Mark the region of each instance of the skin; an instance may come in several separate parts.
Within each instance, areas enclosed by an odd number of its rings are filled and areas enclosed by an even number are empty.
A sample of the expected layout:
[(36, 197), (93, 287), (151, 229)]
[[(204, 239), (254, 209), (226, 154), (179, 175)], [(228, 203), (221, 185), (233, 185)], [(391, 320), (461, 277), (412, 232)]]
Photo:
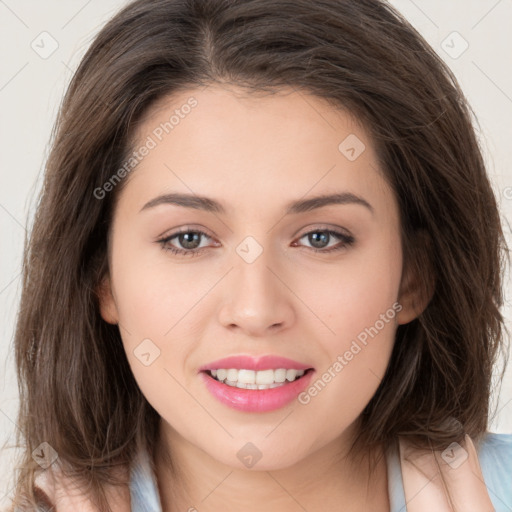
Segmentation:
[[(338, 510), (361, 511), (389, 511), (385, 458), (380, 459), (368, 489), (365, 465), (354, 466), (345, 454), (357, 430), (360, 414), (375, 393), (389, 361), (397, 326), (412, 321), (422, 310), (413, 275), (404, 274), (398, 206), (394, 193), (384, 178), (369, 136), (353, 117), (314, 96), (285, 89), (272, 96), (250, 95), (233, 86), (211, 86), (183, 91), (154, 106), (138, 127), (136, 148), (193, 95), (199, 104), (142, 160), (128, 178), (115, 209), (109, 250), (110, 275), (103, 281), (100, 296), (102, 318), (119, 326), (124, 346), (137, 384), (161, 417), (161, 441), (156, 457), (158, 486), (164, 510), (235, 511), (274, 511), (286, 512)], [(254, 413), (236, 411), (218, 402), (206, 389), (197, 368), (216, 359), (237, 354), (253, 355), (276, 354), (311, 365), (320, 377), (347, 350), (360, 332), (371, 326), (397, 301), (403, 307), (307, 406), (296, 401), (277, 411)], [(359, 204), (337, 204), (285, 217), (283, 208), (290, 201), (336, 191), (353, 193), (370, 203), (374, 212)], [(226, 207), (226, 215), (165, 204), (141, 210), (148, 201), (169, 192), (191, 193), (216, 199)], [(164, 250), (158, 240), (182, 228), (205, 231), (208, 236), (200, 239), (201, 252), (195, 257), (176, 255)], [(352, 236), (356, 241), (339, 251), (316, 253), (309, 233), (329, 228)], [(353, 133), (367, 146), (356, 160), (350, 161), (338, 150), (339, 143)], [(261, 255), (249, 265), (235, 250), (246, 236), (253, 236), (263, 249)], [(137, 346), (148, 337), (160, 349), (160, 356), (147, 367), (133, 354)], [(253, 443), (263, 456), (251, 469), (243, 466), (236, 454), (247, 442)], [(173, 477), (160, 453), (169, 451), (179, 470)], [(323, 243), (328, 248), (342, 245), (334, 236)], [(183, 249), (185, 240), (176, 238), (167, 244)]]

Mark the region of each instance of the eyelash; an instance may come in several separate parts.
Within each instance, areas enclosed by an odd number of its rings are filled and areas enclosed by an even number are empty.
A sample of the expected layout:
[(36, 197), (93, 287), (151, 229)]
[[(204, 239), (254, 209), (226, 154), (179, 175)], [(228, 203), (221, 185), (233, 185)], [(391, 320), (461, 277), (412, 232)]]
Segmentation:
[[(160, 243), (163, 250), (169, 251), (173, 254), (191, 257), (198, 256), (206, 247), (195, 249), (179, 249), (169, 245), (169, 242), (181, 234), (192, 233), (206, 236), (208, 238), (212, 238), (206, 233), (200, 230), (184, 229), (156, 241)], [(338, 251), (352, 245), (356, 241), (353, 237), (334, 230), (326, 229), (316, 229), (303, 234), (299, 239), (303, 238), (308, 235), (315, 233), (326, 233), (339, 239), (343, 242), (341, 246), (337, 246), (327, 249), (319, 249), (312, 247), (305, 247), (317, 253), (329, 253)]]

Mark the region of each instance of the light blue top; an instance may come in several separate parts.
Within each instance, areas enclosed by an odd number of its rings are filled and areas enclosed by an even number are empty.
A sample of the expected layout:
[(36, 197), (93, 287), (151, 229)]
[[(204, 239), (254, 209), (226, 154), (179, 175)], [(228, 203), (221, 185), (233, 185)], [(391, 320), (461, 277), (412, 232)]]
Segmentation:
[[(506, 434), (488, 433), (479, 444), (475, 444), (488, 492), (496, 512), (512, 512), (512, 434)], [(131, 512), (162, 512), (161, 504), (156, 479), (147, 453), (143, 453), (132, 467), (130, 488), (132, 504)], [(388, 480), (388, 488), (391, 512), (407, 512), (400, 465), (397, 450), (390, 450), (387, 460)]]

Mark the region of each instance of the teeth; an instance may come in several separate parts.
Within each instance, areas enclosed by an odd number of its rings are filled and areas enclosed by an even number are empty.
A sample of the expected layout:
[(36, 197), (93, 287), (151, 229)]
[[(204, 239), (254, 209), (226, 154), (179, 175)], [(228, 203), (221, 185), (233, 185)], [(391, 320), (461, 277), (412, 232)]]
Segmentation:
[[(291, 381), (295, 380), (298, 373), (298, 371), (297, 370), (289, 369), (287, 370), (286, 371), (286, 380)], [(303, 370), (301, 375), (303, 375)]]
[[(274, 376), (275, 382), (280, 383), (285, 382), (287, 373), (287, 370), (283, 369), (279, 369), (274, 371), (275, 375)], [(292, 371), (294, 370), (289, 370)]]
[[(237, 371), (238, 375), (238, 382), (240, 382), (246, 384), (255, 384), (256, 382), (256, 372), (252, 370), (242, 370), (244, 369)], [(236, 370), (232, 370), (235, 371), (236, 373)]]
[(227, 377), (226, 377), (228, 381), (236, 382), (238, 379), (238, 370), (234, 369), (228, 369), (227, 372)]
[(243, 369), (223, 369), (211, 370), (211, 375), (219, 381), (230, 386), (245, 389), (268, 389), (278, 387), (284, 385), (286, 381), (291, 382), (304, 375), (305, 371), (303, 370), (287, 369), (281, 368), (276, 370), (271, 369), (258, 371)]
[(275, 374), (274, 370), (270, 369), (268, 370), (258, 371), (256, 375), (256, 383), (258, 384), (262, 384), (269, 385), (275, 383)]

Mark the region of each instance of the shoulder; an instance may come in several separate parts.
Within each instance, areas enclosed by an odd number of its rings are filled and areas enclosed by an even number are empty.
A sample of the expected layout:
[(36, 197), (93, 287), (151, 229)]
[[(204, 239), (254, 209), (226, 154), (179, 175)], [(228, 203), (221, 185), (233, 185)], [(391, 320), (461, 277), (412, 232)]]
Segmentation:
[(483, 476), (491, 498), (497, 510), (512, 510), (512, 434), (492, 433), (488, 431), (475, 445)]
[(481, 439), (475, 442), (475, 446), (478, 452), (479, 460), (486, 462), (492, 459), (494, 463), (498, 462), (505, 465), (503, 467), (512, 468), (512, 434), (498, 433), (487, 432)]
[(16, 498), (16, 504), (13, 499), (12, 499), (8, 509), (2, 509), (2, 512), (57, 512), (57, 508), (50, 498), (47, 493), (48, 490), (45, 485), (38, 485), (41, 483), (35, 483), (33, 490), (34, 494), (33, 496), (35, 503), (35, 509), (26, 496)]
[[(34, 493), (37, 503), (37, 512), (74, 512), (79, 510), (81, 512), (97, 512), (97, 507), (91, 498), (78, 490), (77, 486), (57, 469), (57, 471), (50, 471), (46, 470), (38, 474), (35, 481)], [(108, 487), (104, 489), (107, 500), (113, 512), (127, 512), (131, 511), (130, 494), (129, 489), (121, 489)]]
[(149, 512), (162, 512), (162, 506), (159, 493), (154, 461), (147, 451), (143, 450), (137, 454), (131, 473), (131, 480), (130, 487), (132, 504), (133, 510), (145, 510)]
[(37, 512), (51, 512), (49, 511), (55, 512), (56, 510), (55, 504), (54, 504), (43, 490), (39, 487), (35, 485), (34, 493), (37, 505)]
[(461, 510), (493, 510), (497, 512), (510, 512), (512, 508), (512, 436), (507, 434), (495, 434), (487, 432), (473, 439), (467, 433), (464, 439), (450, 444), (443, 450), (431, 450), (420, 448), (408, 439), (400, 436), (400, 455), (405, 504), (414, 500), (415, 510), (430, 511), (433, 503), (445, 505), (447, 510), (452, 508), (451, 503), (456, 503)]
[(45, 512), (50, 509), (53, 512), (58, 512), (70, 510), (83, 510), (88, 512), (93, 510), (90, 501), (84, 496), (77, 493), (74, 489), (72, 482), (57, 470), (50, 471), (47, 469), (37, 475), (35, 480), (34, 493), (37, 503), (37, 512)]

